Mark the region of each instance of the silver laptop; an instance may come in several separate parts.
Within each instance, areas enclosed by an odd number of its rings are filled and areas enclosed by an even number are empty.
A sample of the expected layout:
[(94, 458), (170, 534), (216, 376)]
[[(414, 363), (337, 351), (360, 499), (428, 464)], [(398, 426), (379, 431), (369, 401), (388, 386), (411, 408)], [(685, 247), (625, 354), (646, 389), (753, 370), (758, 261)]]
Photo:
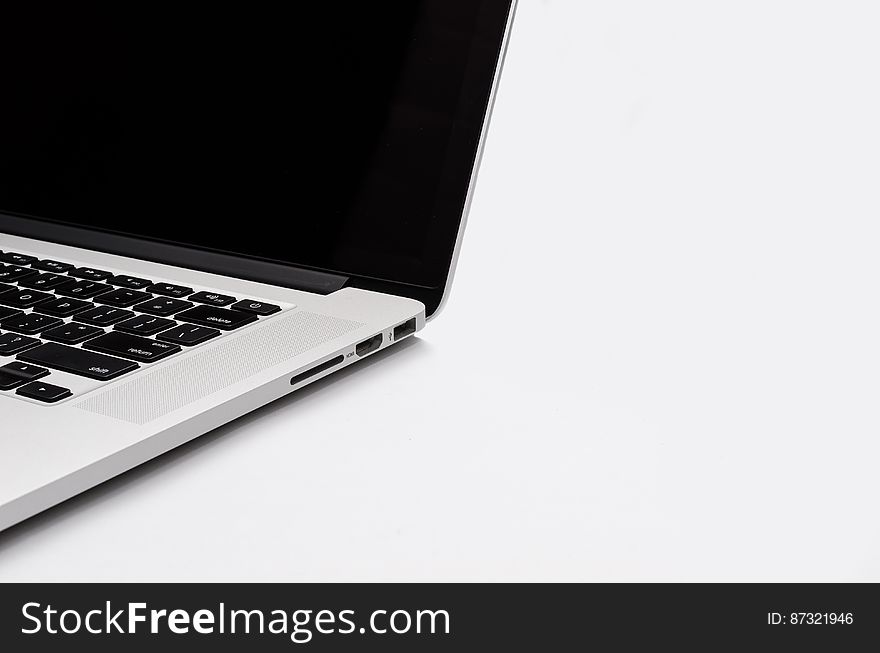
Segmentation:
[(407, 0), (265, 11), (215, 5), (211, 9), (87, 8), (78, 3), (46, 9), (5, 9), (0, 108), (0, 530), (10, 526), (276, 399), (411, 337), (436, 315), (448, 294), (513, 12), (509, 0)]

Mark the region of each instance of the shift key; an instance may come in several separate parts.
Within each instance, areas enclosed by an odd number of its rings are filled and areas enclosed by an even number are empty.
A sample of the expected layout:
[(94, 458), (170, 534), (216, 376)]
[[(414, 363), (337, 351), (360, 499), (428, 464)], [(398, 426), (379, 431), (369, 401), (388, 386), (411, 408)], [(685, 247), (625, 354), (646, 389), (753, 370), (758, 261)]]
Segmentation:
[(17, 358), (21, 360), (68, 373), (102, 381), (110, 380), (140, 367), (136, 363), (88, 351), (54, 343), (47, 343), (19, 354)]

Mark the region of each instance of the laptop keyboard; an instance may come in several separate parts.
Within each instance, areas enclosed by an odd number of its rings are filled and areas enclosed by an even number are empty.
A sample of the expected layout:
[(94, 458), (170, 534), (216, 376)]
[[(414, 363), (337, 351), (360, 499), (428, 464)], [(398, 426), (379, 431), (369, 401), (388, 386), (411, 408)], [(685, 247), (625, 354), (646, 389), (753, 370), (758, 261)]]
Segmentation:
[(102, 384), (250, 325), (294, 306), (273, 304), (258, 299), (226, 295), (209, 289), (188, 287), (163, 280), (147, 279), (14, 252), (0, 251), (0, 395), (15, 396), (46, 404), (52, 404), (98, 387)]

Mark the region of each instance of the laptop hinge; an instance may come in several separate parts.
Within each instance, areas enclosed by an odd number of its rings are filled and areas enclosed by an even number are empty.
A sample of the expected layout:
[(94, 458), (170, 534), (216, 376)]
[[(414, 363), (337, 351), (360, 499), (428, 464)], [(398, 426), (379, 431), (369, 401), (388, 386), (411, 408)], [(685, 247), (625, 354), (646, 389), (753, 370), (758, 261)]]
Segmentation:
[(261, 260), (153, 241), (40, 220), (0, 214), (0, 232), (40, 240), (196, 270), (309, 292), (321, 294), (328, 294), (343, 288), (349, 280), (347, 276)]

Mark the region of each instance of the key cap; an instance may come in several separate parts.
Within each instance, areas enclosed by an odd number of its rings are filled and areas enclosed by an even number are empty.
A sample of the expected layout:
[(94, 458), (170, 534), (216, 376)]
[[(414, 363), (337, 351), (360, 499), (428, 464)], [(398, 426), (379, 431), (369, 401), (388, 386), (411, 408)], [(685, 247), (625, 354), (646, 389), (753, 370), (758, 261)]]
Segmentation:
[(148, 287), (146, 291), (154, 294), (177, 298), (184, 297), (193, 293), (194, 291), (192, 288), (164, 283), (159, 283)]
[(17, 361), (14, 361), (6, 365), (0, 367), (0, 373), (16, 376), (26, 382), (35, 380), (49, 374), (49, 370), (30, 364)]
[(60, 319), (40, 314), (32, 313), (6, 318), (0, 322), (0, 326), (7, 330), (27, 335), (34, 335), (62, 323)]
[(266, 316), (276, 313), (282, 310), (279, 306), (251, 300), (243, 300), (238, 302), (230, 307), (232, 309), (257, 314), (255, 315)]
[(11, 308), (4, 307), (0, 306), (0, 320), (13, 316), (23, 314), (21, 311)]
[(19, 287), (37, 290), (48, 290), (65, 285), (74, 285), (75, 282), (65, 275), (60, 275), (49, 273), (41, 273), (31, 277), (18, 281)]
[(0, 294), (0, 304), (20, 308), (29, 308), (41, 302), (50, 300), (54, 297), (48, 294), (30, 290), (14, 289), (11, 291)]
[(84, 349), (100, 352), (147, 363), (156, 361), (182, 350), (179, 346), (119, 332), (112, 332), (86, 342), (83, 346)]
[(41, 377), (49, 374), (48, 370), (31, 365), (17, 362), (14, 362), (0, 368), (0, 390), (9, 390)]
[(38, 260), (37, 257), (9, 252), (0, 254), (0, 262), (9, 263), (18, 266), (24, 266)]
[(16, 287), (8, 284), (0, 283), (0, 294), (6, 293), (16, 289)]
[(33, 311), (57, 317), (68, 317), (74, 314), (94, 307), (93, 303), (74, 299), (63, 298), (59, 298), (41, 303), (34, 307)]
[(40, 340), (11, 333), (5, 333), (0, 336), (0, 356), (11, 356), (37, 345), (42, 344)]
[(16, 390), (16, 394), (47, 403), (54, 403), (59, 401), (72, 395), (72, 392), (68, 389), (42, 382), (35, 382), (21, 387)]
[(26, 380), (14, 375), (9, 374), (5, 374), (0, 371), (0, 391), (4, 391), (11, 390), (28, 382)]
[(31, 268), (41, 270), (58, 274), (66, 272), (73, 269), (76, 266), (69, 264), (51, 260), (40, 260), (30, 264)]
[(104, 329), (84, 324), (74, 323), (64, 324), (45, 331), (40, 335), (43, 339), (66, 344), (77, 344), (98, 336), (105, 333)]
[(162, 341), (184, 346), (193, 346), (204, 342), (221, 334), (219, 330), (207, 327), (192, 325), (181, 325), (158, 334), (157, 339)]
[(76, 314), (73, 318), (74, 321), (101, 327), (108, 326), (135, 316), (132, 312), (112, 307), (105, 306), (101, 306)]
[(177, 320), (225, 330), (233, 330), (259, 320), (255, 314), (202, 305), (180, 313), (175, 316)]
[(56, 343), (46, 343), (17, 355), (17, 359), (80, 376), (103, 381), (110, 380), (140, 367), (134, 362)]
[(136, 305), (131, 308), (135, 311), (163, 317), (169, 316), (193, 306), (191, 302), (175, 299), (160, 297)]
[(175, 321), (168, 319), (146, 315), (140, 315), (115, 325), (114, 329), (126, 333), (143, 336), (150, 336), (178, 325)]
[(216, 306), (226, 306), (236, 301), (235, 297), (214, 293), (202, 291), (203, 292), (198, 292), (188, 297), (188, 301)]
[(98, 296), (94, 299), (95, 303), (108, 305), (125, 308), (140, 302), (152, 299), (151, 295), (146, 293), (130, 289), (121, 288)]
[(119, 275), (111, 278), (108, 282), (110, 285), (125, 287), (133, 289), (142, 290), (153, 285), (153, 282), (147, 279), (140, 278), (124, 275)]
[(59, 287), (55, 291), (56, 294), (61, 296), (82, 299), (87, 299), (114, 289), (106, 284), (83, 280), (67, 285)]
[(68, 271), (67, 274), (72, 277), (84, 280), (95, 281), (103, 281), (114, 276), (112, 273), (91, 268), (84, 267)]
[(0, 282), (15, 282), (28, 277), (33, 276), (37, 273), (29, 268), (16, 266), (0, 265)]

